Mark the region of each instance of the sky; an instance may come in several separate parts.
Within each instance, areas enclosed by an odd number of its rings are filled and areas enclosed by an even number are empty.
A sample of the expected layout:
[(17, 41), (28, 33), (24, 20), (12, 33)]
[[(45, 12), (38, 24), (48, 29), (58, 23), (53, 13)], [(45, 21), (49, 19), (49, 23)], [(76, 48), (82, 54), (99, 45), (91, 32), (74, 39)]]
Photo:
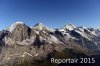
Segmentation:
[(58, 28), (65, 27), (63, 26), (70, 23), (73, 24), (77, 26), (94, 27), (96, 27), (94, 28), (100, 27), (100, 0), (0, 0), (0, 30), (7, 28), (13, 23), (18, 22), (16, 21), (21, 21), (28, 25), (29, 26), (33, 26), (37, 23), (40, 22), (44, 24), (50, 28)]

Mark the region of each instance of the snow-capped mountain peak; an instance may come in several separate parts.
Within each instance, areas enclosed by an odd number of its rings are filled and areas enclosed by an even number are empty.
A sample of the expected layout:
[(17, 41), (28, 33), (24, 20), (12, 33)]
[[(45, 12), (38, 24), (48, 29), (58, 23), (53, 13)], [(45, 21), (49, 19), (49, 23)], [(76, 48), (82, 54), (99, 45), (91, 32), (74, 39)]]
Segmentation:
[(72, 24), (67, 24), (66, 26), (65, 24), (65, 29), (72, 30), (73, 30), (77, 27)]
[(49, 28), (42, 23), (38, 23), (33, 27), (39, 30), (48, 29), (49, 31)]
[(12, 32), (16, 27), (18, 25), (20, 25), (18, 24), (24, 25), (24, 23), (20, 21), (17, 22), (12, 24), (8, 29), (8, 31)]

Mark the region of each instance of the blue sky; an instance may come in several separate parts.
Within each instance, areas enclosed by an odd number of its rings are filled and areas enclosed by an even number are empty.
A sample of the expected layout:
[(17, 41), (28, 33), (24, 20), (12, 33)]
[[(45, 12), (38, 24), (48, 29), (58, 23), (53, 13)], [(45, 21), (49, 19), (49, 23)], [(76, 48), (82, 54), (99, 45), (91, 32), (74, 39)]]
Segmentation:
[(41, 22), (48, 26), (48, 27), (53, 28), (60, 28), (64, 26), (66, 24), (70, 23), (74, 24), (78, 26), (82, 26), (80, 25), (87, 27), (100, 27), (100, 0), (0, 0), (0, 30), (1, 30), (8, 27), (13, 23), (17, 21), (22, 21), (26, 23), (26, 24), (30, 26), (34, 26), (36, 23)]

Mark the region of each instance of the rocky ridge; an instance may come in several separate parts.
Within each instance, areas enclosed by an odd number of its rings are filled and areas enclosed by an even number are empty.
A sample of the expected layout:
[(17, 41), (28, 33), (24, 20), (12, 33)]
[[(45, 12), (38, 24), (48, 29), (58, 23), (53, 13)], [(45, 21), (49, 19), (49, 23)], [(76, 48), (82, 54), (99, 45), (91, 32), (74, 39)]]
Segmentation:
[[(95, 55), (96, 54), (100, 54), (100, 33), (99, 29), (90, 28), (86, 28), (81, 26), (82, 27), (77, 27), (71, 24), (68, 24), (64, 26), (66, 27), (59, 29), (49, 29), (48, 27), (41, 23), (36, 24), (35, 26), (31, 28), (25, 24), (21, 22), (17, 22), (13, 24), (6, 30), (0, 31), (0, 65), (7, 64), (8, 62), (12, 64), (13, 63), (22, 62), (24, 60), (29, 60), (46, 58), (48, 54), (53, 52), (54, 51), (60, 52), (67, 48), (67, 49), (71, 49), (79, 51), (81, 54), (81, 52), (85, 54), (91, 54), (89, 55), (93, 54)], [(22, 60), (20, 61), (19, 61), (19, 57)]]

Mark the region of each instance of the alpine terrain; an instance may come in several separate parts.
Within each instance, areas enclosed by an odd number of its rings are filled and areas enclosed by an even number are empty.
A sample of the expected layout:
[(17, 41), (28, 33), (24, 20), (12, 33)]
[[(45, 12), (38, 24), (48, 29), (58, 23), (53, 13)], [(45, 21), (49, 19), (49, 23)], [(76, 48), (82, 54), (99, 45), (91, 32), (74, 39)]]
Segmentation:
[[(0, 31), (0, 66), (47, 66), (51, 65), (53, 66), (62, 65), (61, 64), (51, 63), (50, 60), (52, 58), (73, 58), (90, 57), (94, 57), (100, 54), (100, 29), (88, 28), (80, 26), (75, 26), (72, 24), (68, 24), (63, 27), (64, 28), (52, 29), (48, 28), (48, 27), (41, 23), (37, 23), (34, 27), (30, 27), (25, 24), (22, 22), (17, 22), (13, 24), (8, 28), (4, 30)], [(64, 64), (63, 65), (63, 66), (68, 66), (71, 64)], [(98, 65), (93, 65), (96, 66)], [(100, 58), (99, 59), (100, 61)]]

